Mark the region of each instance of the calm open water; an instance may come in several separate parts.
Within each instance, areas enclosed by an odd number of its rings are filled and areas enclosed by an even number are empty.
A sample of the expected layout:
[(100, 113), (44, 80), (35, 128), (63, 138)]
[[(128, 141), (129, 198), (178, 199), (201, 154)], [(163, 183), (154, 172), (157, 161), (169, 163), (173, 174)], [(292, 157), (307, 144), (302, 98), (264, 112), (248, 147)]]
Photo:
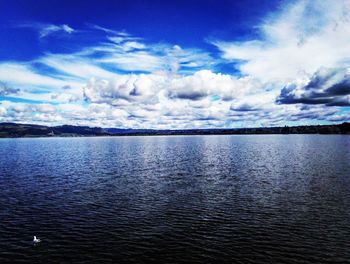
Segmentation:
[[(194, 136), (71, 138), (0, 139), (0, 263), (13, 262), (36, 263), (103, 263), (107, 262), (122, 263), (350, 263), (350, 136), (342, 135), (237, 135), (231, 136)], [(33, 234), (42, 239), (41, 243), (33, 246), (32, 239)]]

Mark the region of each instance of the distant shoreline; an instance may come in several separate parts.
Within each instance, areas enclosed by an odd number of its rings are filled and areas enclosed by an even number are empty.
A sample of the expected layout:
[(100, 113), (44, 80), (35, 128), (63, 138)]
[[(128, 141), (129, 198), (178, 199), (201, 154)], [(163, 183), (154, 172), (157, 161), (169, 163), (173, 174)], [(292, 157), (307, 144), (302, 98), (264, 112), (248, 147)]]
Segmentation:
[(251, 128), (207, 129), (160, 130), (142, 129), (129, 129), (107, 128), (65, 125), (52, 127), (32, 124), (6, 123), (0, 123), (0, 138), (26, 138), (49, 137), (81, 137), (104, 136), (156, 136), (179, 135), (252, 135), (287, 134), (350, 134), (350, 123), (345, 123), (333, 125), (322, 125), (273, 127)]

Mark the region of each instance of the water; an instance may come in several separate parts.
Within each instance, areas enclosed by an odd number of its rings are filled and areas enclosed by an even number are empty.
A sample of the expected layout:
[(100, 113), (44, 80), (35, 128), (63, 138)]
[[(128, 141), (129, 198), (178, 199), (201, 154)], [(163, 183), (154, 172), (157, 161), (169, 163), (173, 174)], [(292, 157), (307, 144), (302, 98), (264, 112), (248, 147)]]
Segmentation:
[[(245, 136), (179, 136), (157, 137), (0, 139), (0, 263), (12, 262), (37, 263), (107, 263), (346, 263), (350, 262), (350, 135), (249, 135)], [(43, 240), (37, 245), (31, 244), (33, 234)]]

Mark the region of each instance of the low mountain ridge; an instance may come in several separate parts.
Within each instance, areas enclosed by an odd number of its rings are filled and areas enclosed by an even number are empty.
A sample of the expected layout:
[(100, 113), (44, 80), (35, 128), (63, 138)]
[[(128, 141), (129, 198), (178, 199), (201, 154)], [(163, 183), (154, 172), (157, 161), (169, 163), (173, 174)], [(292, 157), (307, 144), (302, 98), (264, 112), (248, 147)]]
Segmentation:
[(146, 135), (187, 135), (236, 134), (350, 134), (350, 123), (345, 123), (334, 125), (322, 125), (282, 127), (241, 128), (219, 129), (196, 129), (174, 130), (162, 130), (140, 129), (101, 128), (99, 127), (77, 126), (68, 125), (56, 126), (51, 127), (33, 124), (5, 123), (0, 123), (0, 137), (47, 137), (58, 136), (62, 137), (75, 136), (123, 136)]

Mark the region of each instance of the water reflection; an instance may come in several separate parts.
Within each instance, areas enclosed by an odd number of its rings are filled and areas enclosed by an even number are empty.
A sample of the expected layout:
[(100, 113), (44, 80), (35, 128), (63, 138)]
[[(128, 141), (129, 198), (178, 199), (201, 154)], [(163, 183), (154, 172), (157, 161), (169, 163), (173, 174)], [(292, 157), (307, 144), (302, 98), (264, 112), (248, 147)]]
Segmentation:
[[(50, 260), (78, 262), (100, 262), (115, 261), (132, 263), (149, 262), (176, 263), (238, 262), (249, 263), (291, 262), (296, 263), (344, 262), (349, 259), (350, 215), (350, 180), (350, 136), (300, 135), (260, 135), (256, 136), (194, 136), (93, 138), (0, 139), (0, 239), (0, 261), (46, 262)], [(35, 233), (45, 242), (34, 248), (29, 242)]]

